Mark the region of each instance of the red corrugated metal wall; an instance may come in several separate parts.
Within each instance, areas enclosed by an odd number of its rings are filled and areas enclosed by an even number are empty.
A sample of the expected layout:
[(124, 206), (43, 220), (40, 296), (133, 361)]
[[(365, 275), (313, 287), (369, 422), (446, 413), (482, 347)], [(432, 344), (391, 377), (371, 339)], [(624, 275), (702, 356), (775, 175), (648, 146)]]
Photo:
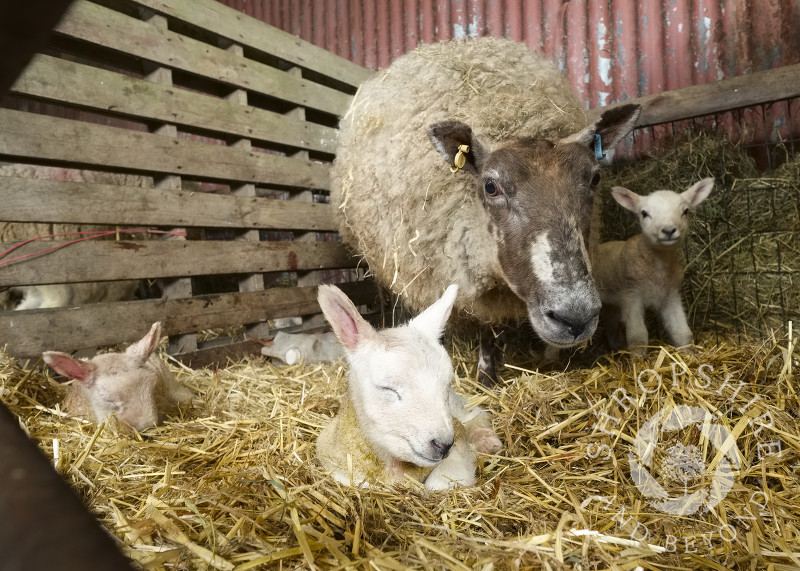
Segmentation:
[(367, 67), (386, 67), (393, 59), (423, 42), (431, 42), (455, 37), (493, 35), (522, 41), (554, 58), (589, 107), (783, 65), (800, 62), (800, 0), (604, 0), (221, 0), (226, 4)]

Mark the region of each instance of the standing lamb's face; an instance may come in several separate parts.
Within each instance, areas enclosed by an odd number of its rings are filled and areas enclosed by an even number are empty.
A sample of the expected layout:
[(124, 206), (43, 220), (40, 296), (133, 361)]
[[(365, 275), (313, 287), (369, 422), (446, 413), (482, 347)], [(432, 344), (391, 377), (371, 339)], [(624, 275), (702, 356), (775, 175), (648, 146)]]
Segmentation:
[(489, 218), (489, 230), (497, 245), (499, 266), (508, 287), (526, 303), (531, 324), (539, 336), (547, 343), (558, 346), (570, 346), (588, 339), (596, 328), (601, 304), (591, 273), (587, 245), (592, 206), (601, 168), (592, 150), (596, 135), (600, 137), (603, 151), (607, 152), (632, 130), (641, 111), (638, 105), (623, 105), (605, 112), (598, 121), (575, 134), (559, 141), (530, 138), (503, 142), (490, 149), (474, 136), (470, 127), (458, 121), (448, 121), (429, 126), (428, 135), (435, 148), (451, 163), (461, 144), (470, 146), (463, 169), (475, 177), (481, 202)]
[(677, 248), (688, 231), (690, 212), (705, 199), (712, 190), (714, 182), (713, 178), (706, 178), (696, 183), (680, 194), (669, 190), (657, 190), (646, 196), (641, 196), (623, 187), (612, 187), (612, 196), (620, 205), (634, 213), (639, 221), (644, 239), (651, 247), (664, 250)]

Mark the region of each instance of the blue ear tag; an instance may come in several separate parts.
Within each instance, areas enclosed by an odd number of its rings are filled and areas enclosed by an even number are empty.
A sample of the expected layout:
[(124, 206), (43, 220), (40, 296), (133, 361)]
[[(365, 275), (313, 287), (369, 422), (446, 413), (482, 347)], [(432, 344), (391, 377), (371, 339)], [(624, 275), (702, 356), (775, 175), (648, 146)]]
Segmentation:
[(602, 145), (601, 138), (600, 134), (595, 134), (594, 139), (594, 152), (597, 159), (600, 160), (605, 159), (606, 155), (602, 150)]

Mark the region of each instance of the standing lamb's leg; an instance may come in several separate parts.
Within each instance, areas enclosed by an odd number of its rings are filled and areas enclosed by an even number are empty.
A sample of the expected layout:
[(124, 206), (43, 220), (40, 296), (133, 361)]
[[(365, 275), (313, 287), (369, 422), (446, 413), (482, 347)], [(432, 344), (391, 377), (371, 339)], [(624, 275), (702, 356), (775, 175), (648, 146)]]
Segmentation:
[(645, 321), (645, 308), (640, 299), (627, 299), (622, 303), (621, 312), (621, 316), (625, 329), (627, 348), (633, 354), (643, 357), (646, 355), (646, 349), (649, 339)]
[(620, 309), (616, 306), (604, 304), (601, 310), (600, 321), (603, 325), (609, 346), (612, 351), (619, 351), (626, 348), (625, 335), (620, 318)]
[(675, 291), (667, 300), (661, 310), (660, 314), (664, 328), (670, 343), (679, 348), (686, 348), (693, 343), (693, 334), (688, 324), (679, 291)]

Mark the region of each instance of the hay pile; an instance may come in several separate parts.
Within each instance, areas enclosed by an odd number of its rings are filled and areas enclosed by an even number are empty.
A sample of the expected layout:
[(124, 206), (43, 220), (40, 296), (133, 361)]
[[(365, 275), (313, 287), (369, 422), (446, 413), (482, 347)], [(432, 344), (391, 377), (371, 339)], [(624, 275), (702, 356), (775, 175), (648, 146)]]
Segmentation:
[(605, 177), (603, 187), (603, 240), (624, 239), (639, 231), (634, 217), (615, 203), (609, 194), (610, 186), (621, 185), (643, 195), (660, 188), (681, 191), (702, 178), (710, 176), (716, 179), (715, 189), (695, 214), (684, 251), (687, 271), (684, 283), (684, 296), (688, 304), (689, 322), (694, 331), (712, 330), (717, 334), (738, 333), (744, 338), (764, 338), (770, 331), (781, 328), (790, 321), (800, 322), (800, 159), (788, 160), (791, 154), (784, 147), (783, 165), (771, 173), (761, 173), (746, 150), (723, 138), (700, 133), (687, 133), (674, 138), (665, 138), (654, 152), (657, 157), (614, 169)]
[[(795, 376), (800, 356), (796, 339), (773, 339), (759, 347), (723, 345), (688, 356), (653, 349), (646, 364), (623, 356), (602, 360), (592, 368), (542, 374), (529, 370), (529, 354), (511, 353), (505, 382), (489, 393), (474, 384), (474, 350), (458, 339), (450, 343), (460, 390), (491, 411), (505, 449), (497, 456), (485, 457), (477, 487), (430, 494), (411, 481), (407, 488), (362, 490), (343, 487), (324, 475), (313, 459), (316, 435), (336, 409), (346, 376), (341, 363), (277, 369), (260, 361), (234, 363), (224, 369), (193, 371), (175, 366), (179, 380), (197, 393), (192, 404), (141, 435), (129, 435), (116, 426), (99, 426), (60, 414), (55, 383), (40, 372), (23, 370), (6, 357), (0, 363), (0, 396), (51, 458), (54, 438), (59, 441), (58, 469), (120, 542), (126, 554), (147, 569), (361, 568), (388, 569), (595, 569), (798, 568), (800, 564), (800, 427), (800, 400)], [(706, 489), (732, 457), (737, 463), (727, 495), (709, 510), (680, 516), (665, 513), (635, 486), (643, 479), (630, 471), (632, 461), (646, 463), (636, 446), (654, 414), (688, 406), (710, 412), (712, 425), (723, 425), (732, 435), (720, 454), (696, 424), (659, 435), (649, 472), (671, 497)], [(689, 372), (672, 379), (685, 363)]]

